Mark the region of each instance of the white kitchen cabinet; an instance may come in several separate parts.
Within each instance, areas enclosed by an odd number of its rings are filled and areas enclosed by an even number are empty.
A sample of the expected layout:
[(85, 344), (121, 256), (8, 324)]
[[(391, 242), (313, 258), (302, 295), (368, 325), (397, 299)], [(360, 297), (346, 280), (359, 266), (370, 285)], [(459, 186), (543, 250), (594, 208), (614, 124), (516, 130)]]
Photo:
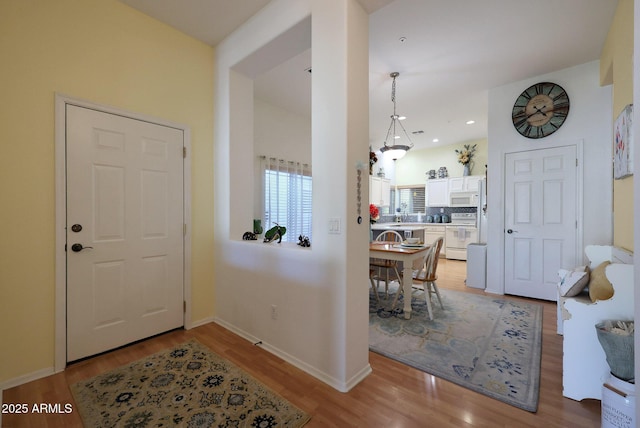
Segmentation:
[(465, 176), (461, 177), (457, 177), (449, 178), (449, 192), (472, 192), (478, 190), (478, 185), (479, 181), (484, 177), (481, 176)]
[(449, 192), (459, 192), (464, 191), (465, 183), (465, 177), (452, 177), (454, 178), (449, 178)]
[[(424, 241), (426, 244), (430, 244), (434, 242), (437, 238), (442, 238), (446, 240), (446, 225), (427, 224), (424, 229)], [(440, 253), (440, 257), (446, 257), (446, 241), (445, 241), (442, 248)]]
[(427, 207), (445, 207), (449, 205), (449, 179), (432, 179), (427, 181), (426, 186), (426, 191)]
[(465, 190), (463, 191), (478, 191), (479, 182), (483, 179), (483, 176), (466, 176), (468, 177), (464, 177), (465, 181)]
[(369, 199), (370, 203), (379, 206), (390, 206), (390, 180), (385, 178), (373, 176), (369, 176)]

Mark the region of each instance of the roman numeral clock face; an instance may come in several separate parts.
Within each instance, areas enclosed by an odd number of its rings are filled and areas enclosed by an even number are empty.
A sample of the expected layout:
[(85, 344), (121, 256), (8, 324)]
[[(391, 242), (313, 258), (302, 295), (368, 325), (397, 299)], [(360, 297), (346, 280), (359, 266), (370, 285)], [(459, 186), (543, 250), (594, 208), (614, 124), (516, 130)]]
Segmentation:
[(568, 115), (570, 105), (569, 98), (565, 90), (560, 86), (556, 84), (548, 82), (542, 82), (531, 86), (524, 91), (517, 99), (514, 105), (512, 113), (513, 125), (520, 134), (528, 138), (536, 139), (545, 137), (553, 133), (562, 126)]

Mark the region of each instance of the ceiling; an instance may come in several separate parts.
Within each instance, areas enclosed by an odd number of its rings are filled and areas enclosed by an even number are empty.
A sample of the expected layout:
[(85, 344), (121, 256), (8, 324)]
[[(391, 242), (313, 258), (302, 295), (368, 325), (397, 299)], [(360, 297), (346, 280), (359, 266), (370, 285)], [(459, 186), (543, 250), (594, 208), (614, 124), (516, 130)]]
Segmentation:
[[(374, 150), (381, 146), (387, 133), (392, 111), (390, 72), (398, 71), (396, 94), (398, 113), (407, 116), (404, 125), (417, 149), (481, 139), (487, 137), (488, 91), (492, 88), (598, 59), (617, 5), (617, 1), (587, 0), (358, 0), (370, 14), (370, 140)], [(121, 1), (193, 37), (213, 46), (267, 4), (268, 0), (122, 0)], [(311, 51), (306, 51), (255, 79), (256, 96), (294, 112), (310, 112), (310, 74), (304, 70), (311, 66)], [(467, 125), (468, 120), (474, 120), (475, 124)]]

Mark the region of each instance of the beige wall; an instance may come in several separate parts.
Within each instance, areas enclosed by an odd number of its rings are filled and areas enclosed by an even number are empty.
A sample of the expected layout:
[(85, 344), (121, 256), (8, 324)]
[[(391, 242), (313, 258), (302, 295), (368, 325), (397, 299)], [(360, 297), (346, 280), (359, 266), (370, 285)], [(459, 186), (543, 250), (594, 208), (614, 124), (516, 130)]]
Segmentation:
[(476, 153), (474, 157), (471, 175), (484, 175), (488, 156), (488, 146), (486, 138), (481, 140), (473, 141), (427, 149), (418, 149), (409, 151), (402, 159), (397, 160), (395, 179), (397, 185), (410, 185), (425, 184), (427, 177), (425, 173), (432, 169), (437, 171), (441, 167), (446, 167), (450, 177), (458, 177), (463, 175), (463, 165), (457, 162), (457, 157), (455, 150), (462, 150), (466, 144), (472, 146), (477, 143)]
[[(625, 106), (633, 102), (633, 0), (620, 0), (601, 55), (601, 84), (613, 84), (613, 120), (615, 120)], [(633, 242), (634, 219), (633, 212), (633, 175), (620, 180), (614, 180), (613, 187), (614, 236), (613, 241), (614, 245), (633, 251), (634, 247)]]
[(214, 297), (212, 260), (213, 256), (213, 93), (214, 49), (170, 28), (115, 0), (0, 1), (0, 39), (2, 103), (0, 110), (0, 192), (1, 198), (0, 222), (3, 226), (0, 250), (0, 383), (51, 369), (54, 364), (55, 212), (54, 163), (54, 93), (58, 93), (187, 125), (191, 129), (192, 145), (192, 321), (213, 317)]

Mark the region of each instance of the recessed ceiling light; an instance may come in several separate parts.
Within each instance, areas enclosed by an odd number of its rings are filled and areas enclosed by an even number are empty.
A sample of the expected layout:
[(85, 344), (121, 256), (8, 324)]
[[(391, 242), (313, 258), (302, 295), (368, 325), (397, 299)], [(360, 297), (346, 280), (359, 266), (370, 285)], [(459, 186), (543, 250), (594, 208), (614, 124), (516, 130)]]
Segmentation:
[(405, 120), (406, 118), (406, 116), (400, 116), (399, 115), (398, 120)]
[(435, 138), (431, 141), (435, 143), (439, 142), (439, 139), (438, 138)]
[(400, 42), (404, 42), (408, 39), (407, 38), (403, 36), (404, 37), (400, 37), (399, 40)]
[(422, 130), (418, 130), (416, 131), (412, 131), (412, 134), (417, 134), (415, 135), (422, 134), (425, 132)]
[(470, 125), (475, 123), (475, 122), (474, 120), (470, 120), (465, 123), (468, 125)]

